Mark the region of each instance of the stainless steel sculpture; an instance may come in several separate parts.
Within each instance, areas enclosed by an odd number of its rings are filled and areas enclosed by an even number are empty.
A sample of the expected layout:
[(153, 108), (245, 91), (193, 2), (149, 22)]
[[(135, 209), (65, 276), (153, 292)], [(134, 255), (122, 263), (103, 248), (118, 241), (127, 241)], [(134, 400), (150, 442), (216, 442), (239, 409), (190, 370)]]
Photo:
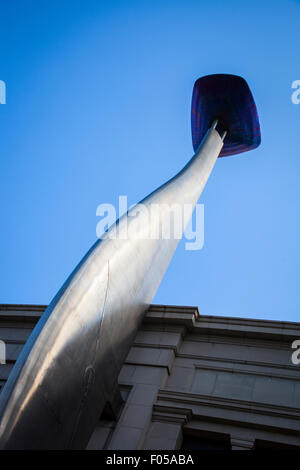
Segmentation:
[[(259, 144), (259, 128), (254, 101), (246, 82), (239, 77), (228, 75), (215, 75), (202, 78), (196, 82), (194, 89), (192, 112), (193, 142), (197, 148), (194, 156), (181, 172), (142, 201), (145, 206), (155, 208), (155, 223), (151, 217), (151, 228), (136, 207), (123, 216), (108, 232), (118, 229), (119, 237), (111, 239), (98, 240), (79, 264), (52, 301), (32, 333), (14, 367), (0, 396), (0, 448), (5, 449), (80, 449), (85, 447), (105, 404), (111, 400), (117, 388), (118, 374), (143, 315), (151, 301), (162, 279), (179, 241), (172, 233), (170, 239), (149, 237), (149, 230), (159, 230), (169, 217), (174, 205), (196, 204), (220, 152), (234, 153), (255, 147)], [(181, 235), (188, 220), (181, 219)], [(127, 239), (125, 231), (135, 235)], [(250, 122), (249, 126), (243, 127), (244, 122)]]

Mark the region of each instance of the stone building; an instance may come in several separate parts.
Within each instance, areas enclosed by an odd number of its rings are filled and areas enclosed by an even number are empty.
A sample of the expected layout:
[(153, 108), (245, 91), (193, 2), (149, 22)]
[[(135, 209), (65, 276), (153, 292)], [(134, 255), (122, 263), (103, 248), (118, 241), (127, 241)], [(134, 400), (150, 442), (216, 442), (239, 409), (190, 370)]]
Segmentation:
[[(119, 375), (120, 394), (107, 404), (89, 441), (88, 449), (148, 449), (152, 450), (195, 449), (287, 449), (300, 447), (300, 365), (293, 365), (291, 343), (300, 337), (300, 323), (271, 321), (200, 315), (196, 307), (152, 305), (146, 314)], [(6, 344), (6, 364), (0, 364), (0, 386), (3, 386), (26, 340), (46, 307), (33, 305), (0, 305), (0, 339)]]

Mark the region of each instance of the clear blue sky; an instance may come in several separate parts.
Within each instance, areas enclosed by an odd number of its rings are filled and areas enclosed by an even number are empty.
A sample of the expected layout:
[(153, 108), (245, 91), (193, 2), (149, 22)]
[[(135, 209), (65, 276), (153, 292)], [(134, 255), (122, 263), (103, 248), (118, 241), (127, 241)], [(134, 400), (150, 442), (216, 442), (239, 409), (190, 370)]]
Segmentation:
[(1, 242), (0, 303), (48, 303), (96, 238), (96, 207), (103, 202), (116, 204), (120, 195), (127, 195), (130, 205), (138, 201), (178, 171), (193, 154), (190, 125), (190, 108), (193, 83), (200, 76), (213, 73), (241, 74), (249, 83), (257, 104), (262, 129), (262, 143), (259, 149), (243, 155), (219, 159), (201, 198), (205, 206), (205, 246), (200, 252), (184, 251), (184, 243), (180, 244), (155, 298), (154, 303), (197, 305), (201, 313), (208, 314), (300, 321), (299, 274), (300, 119), (300, 106), (291, 103), (291, 83), (300, 77), (300, 1), (236, 1), (150, 0), (146, 1), (56, 0), (36, 1), (0, 0), (0, 78), (7, 84), (7, 105), (0, 105)]

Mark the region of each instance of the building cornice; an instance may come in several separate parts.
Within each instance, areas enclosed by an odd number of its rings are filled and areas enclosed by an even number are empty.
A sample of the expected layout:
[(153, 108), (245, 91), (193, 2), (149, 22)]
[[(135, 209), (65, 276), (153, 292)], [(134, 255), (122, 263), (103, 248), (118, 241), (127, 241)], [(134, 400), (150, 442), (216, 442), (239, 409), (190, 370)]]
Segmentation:
[(144, 324), (169, 324), (184, 325), (191, 332), (205, 334), (221, 335), (224, 336), (262, 339), (285, 342), (289, 342), (300, 337), (300, 323), (296, 322), (290, 322), (267, 320), (249, 319), (233, 317), (229, 317), (200, 315), (197, 307), (157, 305), (152, 304), (149, 308), (145, 315)]

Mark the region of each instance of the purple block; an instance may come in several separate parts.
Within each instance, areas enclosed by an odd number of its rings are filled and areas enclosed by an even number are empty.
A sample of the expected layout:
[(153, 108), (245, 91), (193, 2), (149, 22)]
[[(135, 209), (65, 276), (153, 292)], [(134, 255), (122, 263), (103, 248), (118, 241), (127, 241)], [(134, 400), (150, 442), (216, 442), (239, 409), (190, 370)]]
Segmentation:
[(192, 137), (194, 150), (196, 151), (200, 144), (205, 134), (215, 119), (218, 119), (227, 131), (220, 157), (232, 155), (248, 151), (253, 149), (259, 146), (261, 141), (260, 126), (256, 106), (252, 94), (246, 81), (241, 77), (235, 75), (225, 74), (214, 74), (205, 76), (197, 80), (194, 85), (192, 101), (191, 119), (192, 125)]

